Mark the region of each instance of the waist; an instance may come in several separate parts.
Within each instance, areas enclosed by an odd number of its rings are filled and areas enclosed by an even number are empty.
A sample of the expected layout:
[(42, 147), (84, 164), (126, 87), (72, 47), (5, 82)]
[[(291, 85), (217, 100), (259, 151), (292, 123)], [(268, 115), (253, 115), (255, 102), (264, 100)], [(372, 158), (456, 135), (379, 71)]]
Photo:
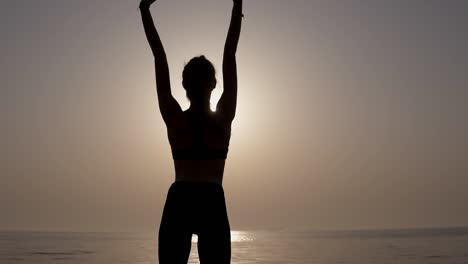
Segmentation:
[(223, 177), (225, 164), (225, 160), (174, 160), (175, 170), (175, 178), (176, 182), (204, 182), (222, 184)]
[(170, 206), (172, 205), (176, 205), (178, 211), (193, 212), (189, 213), (190, 217), (197, 217), (204, 212), (211, 211), (211, 213), (215, 213), (217, 207), (220, 206), (225, 208), (224, 188), (220, 184), (205, 182), (175, 182), (170, 185), (167, 197), (166, 205)]
[(181, 189), (195, 191), (204, 193), (203, 192), (203, 190), (209, 190), (207, 189), (213, 190), (217, 190), (223, 192), (224, 192), (223, 187), (220, 185), (215, 183), (209, 182), (179, 182), (175, 181), (177, 182), (172, 183), (170, 187), (170, 191), (172, 189)]
[(178, 149), (172, 148), (172, 153), (174, 161), (175, 160), (225, 160), (227, 156), (228, 150), (228, 148), (213, 149), (201, 148), (196, 148)]

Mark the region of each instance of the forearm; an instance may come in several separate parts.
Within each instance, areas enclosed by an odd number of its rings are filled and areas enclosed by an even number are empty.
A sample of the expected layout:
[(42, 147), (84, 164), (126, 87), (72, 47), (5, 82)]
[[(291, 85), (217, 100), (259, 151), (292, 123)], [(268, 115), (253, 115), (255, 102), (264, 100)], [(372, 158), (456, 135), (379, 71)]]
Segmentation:
[(232, 56), (236, 54), (238, 44), (241, 30), (242, 16), (243, 18), (242, 9), (242, 1), (235, 1), (234, 3), (234, 7), (233, 7), (231, 20), (227, 37), (224, 51), (225, 55)]
[(140, 5), (140, 9), (144, 28), (147, 39), (153, 53), (154, 57), (155, 64), (156, 84), (158, 96), (159, 100), (161, 101), (160, 106), (168, 100), (171, 96), (170, 84), (169, 69), (165, 52), (161, 41), (158, 33), (154, 25), (153, 19), (148, 6), (144, 6)]
[(156, 60), (166, 60), (166, 55), (161, 41), (158, 33), (154, 25), (154, 22), (149, 8), (150, 7), (140, 6), (140, 8), (145, 34), (154, 56)]

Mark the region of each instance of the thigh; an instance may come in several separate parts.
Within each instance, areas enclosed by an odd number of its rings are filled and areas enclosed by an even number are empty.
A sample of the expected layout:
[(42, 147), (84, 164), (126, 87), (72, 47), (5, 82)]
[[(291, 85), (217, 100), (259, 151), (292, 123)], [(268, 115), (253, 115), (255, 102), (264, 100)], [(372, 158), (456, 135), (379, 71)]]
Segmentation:
[(198, 236), (198, 252), (200, 260), (200, 264), (229, 264), (231, 256), (231, 243), (230, 232), (229, 228), (222, 230), (214, 230), (207, 232), (201, 232)]
[(160, 230), (158, 240), (158, 258), (160, 264), (187, 264), (189, 258), (191, 247), (191, 242), (192, 234), (181, 230), (176, 230), (172, 229), (166, 230)]
[(211, 205), (206, 206), (202, 211), (203, 215), (201, 222), (199, 223), (200, 229), (198, 233), (198, 251), (201, 264), (226, 264), (230, 263), (231, 253), (231, 246), (230, 227), (227, 215), (226, 206), (224, 201), (224, 197), (220, 196), (211, 201)]
[(175, 188), (171, 188), (170, 190), (164, 207), (158, 235), (158, 255), (160, 264), (187, 264), (190, 253), (192, 233), (190, 227), (191, 226), (187, 210), (183, 195)]

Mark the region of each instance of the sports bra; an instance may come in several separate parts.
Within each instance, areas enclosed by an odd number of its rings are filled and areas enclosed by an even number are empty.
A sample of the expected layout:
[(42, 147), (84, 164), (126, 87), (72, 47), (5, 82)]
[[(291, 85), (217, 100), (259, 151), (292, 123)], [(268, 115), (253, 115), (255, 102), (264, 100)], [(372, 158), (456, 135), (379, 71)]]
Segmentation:
[(187, 149), (172, 149), (172, 153), (174, 161), (175, 160), (218, 160), (220, 159), (225, 160), (227, 156), (228, 150), (228, 148), (215, 149), (197, 148), (189, 148)]
[(174, 160), (225, 160), (227, 156), (228, 150), (228, 146), (221, 148), (209, 148), (205, 142), (204, 136), (205, 138), (204, 123), (207, 121), (205, 116), (196, 113), (192, 113), (190, 120), (191, 125), (190, 134), (192, 145), (184, 148), (174, 148), (173, 149), (171, 145), (172, 155)]

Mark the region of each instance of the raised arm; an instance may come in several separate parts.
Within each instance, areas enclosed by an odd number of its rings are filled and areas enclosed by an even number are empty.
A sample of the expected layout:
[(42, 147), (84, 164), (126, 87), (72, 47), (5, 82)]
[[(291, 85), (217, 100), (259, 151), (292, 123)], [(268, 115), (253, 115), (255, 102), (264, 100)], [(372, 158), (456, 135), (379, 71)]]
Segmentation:
[(217, 107), (217, 112), (228, 121), (232, 121), (234, 119), (235, 115), (237, 100), (237, 77), (236, 54), (239, 39), (241, 30), (241, 24), (243, 15), (242, 12), (242, 0), (233, 0), (234, 3), (230, 25), (224, 49), (223, 62), (223, 74), (224, 90)]
[(180, 113), (182, 112), (181, 108), (175, 99), (172, 95), (171, 91), (169, 69), (165, 52), (158, 33), (155, 27), (150, 10), (150, 6), (157, 0), (142, 0), (139, 7), (141, 12), (144, 29), (147, 39), (153, 53), (155, 62), (156, 82), (157, 91), (159, 106), (162, 116), (166, 124), (172, 120)]

